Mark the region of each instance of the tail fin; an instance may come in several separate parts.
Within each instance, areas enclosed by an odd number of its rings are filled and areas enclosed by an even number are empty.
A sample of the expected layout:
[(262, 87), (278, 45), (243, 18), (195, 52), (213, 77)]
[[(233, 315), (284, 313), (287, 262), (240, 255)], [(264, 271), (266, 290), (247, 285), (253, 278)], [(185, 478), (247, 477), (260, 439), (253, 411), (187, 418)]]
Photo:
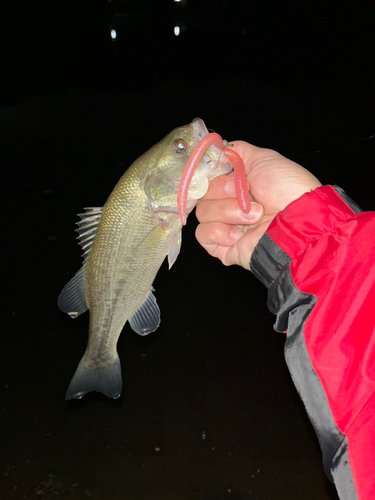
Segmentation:
[(66, 400), (73, 399), (81, 399), (87, 393), (93, 391), (101, 392), (108, 397), (116, 399), (120, 397), (122, 388), (121, 366), (119, 357), (116, 352), (116, 357), (114, 361), (106, 363), (101, 362), (96, 364), (90, 360), (89, 364), (84, 354), (70, 383), (65, 398)]

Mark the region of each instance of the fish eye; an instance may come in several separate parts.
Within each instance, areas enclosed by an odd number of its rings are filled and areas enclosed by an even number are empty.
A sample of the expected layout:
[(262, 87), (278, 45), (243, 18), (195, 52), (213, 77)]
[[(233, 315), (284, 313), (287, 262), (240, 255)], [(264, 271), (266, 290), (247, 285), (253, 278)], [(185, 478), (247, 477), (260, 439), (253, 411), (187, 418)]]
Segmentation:
[(173, 147), (174, 152), (179, 153), (184, 153), (187, 149), (187, 144), (184, 140), (180, 139), (179, 139), (174, 142)]

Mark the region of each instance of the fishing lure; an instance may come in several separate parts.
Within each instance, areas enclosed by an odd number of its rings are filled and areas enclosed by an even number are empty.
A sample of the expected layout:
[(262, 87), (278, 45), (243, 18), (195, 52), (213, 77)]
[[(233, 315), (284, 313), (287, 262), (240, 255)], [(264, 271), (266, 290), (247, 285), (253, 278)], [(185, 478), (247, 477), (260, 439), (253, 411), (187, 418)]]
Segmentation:
[(216, 133), (209, 133), (202, 138), (194, 149), (186, 165), (179, 184), (177, 200), (178, 211), (182, 225), (186, 225), (186, 207), (189, 187), (195, 171), (199, 163), (210, 146), (213, 145), (222, 150), (225, 156), (233, 166), (234, 174), (236, 196), (241, 209), (245, 213), (249, 213), (251, 206), (249, 193), (247, 187), (245, 168), (242, 158), (232, 149), (228, 146), (224, 147), (222, 137)]

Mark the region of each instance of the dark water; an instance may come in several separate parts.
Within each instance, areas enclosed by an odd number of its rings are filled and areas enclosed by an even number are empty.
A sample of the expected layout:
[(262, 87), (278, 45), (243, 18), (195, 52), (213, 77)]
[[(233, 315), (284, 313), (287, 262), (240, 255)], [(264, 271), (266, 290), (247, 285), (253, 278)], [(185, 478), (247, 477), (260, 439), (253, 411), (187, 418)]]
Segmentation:
[[(162, 314), (160, 330), (143, 339), (126, 326), (118, 344), (124, 379), (123, 396), (115, 402), (95, 393), (67, 404), (64, 393), (87, 343), (88, 314), (73, 321), (58, 311), (56, 304), (57, 293), (82, 263), (73, 227), (83, 206), (101, 206), (128, 165), (169, 131), (198, 117), (228, 140), (241, 139), (280, 151), (310, 169), (324, 183), (337, 183), (366, 210), (373, 210), (374, 131), (374, 16), (371, 8), (353, 4), (348, 10), (338, 1), (324, 7), (266, 1), (251, 2), (239, 1), (134, 2), (2, 2), (0, 19), (1, 33), (0, 126), (2, 270), (2, 315), (0, 365), (0, 499), (90, 499), (246, 500), (337, 499), (334, 488), (323, 475), (317, 441), (287, 372), (283, 357), (284, 336), (273, 331), (273, 318), (266, 308), (266, 291), (250, 273), (238, 268), (226, 268), (204, 253), (194, 238), (196, 220), (192, 214), (184, 231), (182, 252), (171, 271), (163, 264), (154, 286)], [(109, 34), (113, 28), (118, 33), (114, 42)], [(174, 35), (174, 26), (180, 26), (180, 36)]]

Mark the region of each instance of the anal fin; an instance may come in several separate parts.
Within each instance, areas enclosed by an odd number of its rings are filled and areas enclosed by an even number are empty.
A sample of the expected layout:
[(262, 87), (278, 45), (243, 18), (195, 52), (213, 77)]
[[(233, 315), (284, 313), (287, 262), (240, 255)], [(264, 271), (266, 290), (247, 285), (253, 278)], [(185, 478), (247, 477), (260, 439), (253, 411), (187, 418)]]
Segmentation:
[(160, 310), (157, 304), (156, 299), (152, 292), (153, 292), (153, 288), (151, 287), (144, 301), (141, 305), (133, 314), (129, 319), (129, 323), (132, 329), (137, 333), (142, 336), (147, 335), (151, 333), (157, 329), (160, 324)]

